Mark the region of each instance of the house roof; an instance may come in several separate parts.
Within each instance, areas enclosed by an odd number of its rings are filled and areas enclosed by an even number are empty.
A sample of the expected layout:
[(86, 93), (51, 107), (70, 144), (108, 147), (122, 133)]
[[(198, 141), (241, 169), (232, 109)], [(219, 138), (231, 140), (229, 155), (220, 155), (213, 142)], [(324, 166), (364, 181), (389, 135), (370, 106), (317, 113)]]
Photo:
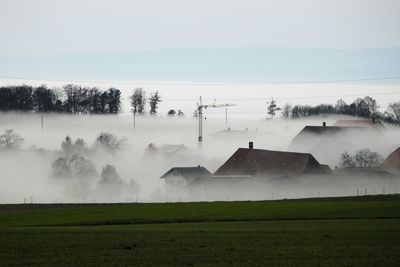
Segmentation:
[(188, 178), (196, 178), (203, 177), (211, 175), (211, 173), (204, 167), (199, 166), (195, 167), (175, 167), (170, 169), (170, 170), (160, 177), (162, 179), (179, 176), (181, 177)]
[(149, 143), (147, 151), (150, 152), (155, 152), (167, 155), (182, 153), (186, 153), (190, 151), (187, 147), (182, 144), (182, 145), (169, 144), (163, 145), (159, 147), (152, 143)]
[(398, 172), (400, 171), (400, 147), (395, 150), (387, 157), (383, 163), (383, 166), (385, 169), (393, 171)]
[(214, 176), (237, 176), (239, 175), (244, 176), (248, 175), (255, 176), (274, 176), (291, 175), (298, 176), (303, 174), (320, 173), (326, 173), (327, 169), (321, 165), (319, 163), (310, 153), (299, 153), (278, 151), (255, 149), (239, 148), (214, 174)]
[(338, 170), (338, 173), (350, 175), (367, 176), (371, 176), (386, 177), (390, 178), (395, 177), (391, 173), (387, 171), (380, 167), (346, 167)]
[(332, 125), (335, 126), (339, 126), (346, 127), (350, 126), (357, 127), (380, 127), (384, 128), (384, 126), (381, 121), (368, 119), (350, 120), (346, 120), (340, 119), (342, 120), (338, 120)]
[[(350, 134), (354, 136), (361, 135), (365, 135), (367, 129), (369, 134), (381, 134), (378, 128), (373, 127), (369, 128), (356, 126), (305, 126), (293, 139), (291, 145), (302, 144), (307, 141), (310, 141), (309, 138), (318, 136), (321, 137), (325, 137), (329, 138), (333, 137), (337, 138), (343, 134)], [(319, 140), (313, 139), (314, 142), (317, 142)], [(347, 139), (348, 135), (343, 136)]]

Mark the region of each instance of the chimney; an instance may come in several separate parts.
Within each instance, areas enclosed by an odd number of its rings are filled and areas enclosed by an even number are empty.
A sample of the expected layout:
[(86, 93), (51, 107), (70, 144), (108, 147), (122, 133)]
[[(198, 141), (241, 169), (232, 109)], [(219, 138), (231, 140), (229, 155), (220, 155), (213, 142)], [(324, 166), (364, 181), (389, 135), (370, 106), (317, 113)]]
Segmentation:
[(249, 149), (253, 149), (253, 142), (249, 142)]
[(321, 126), (326, 127), (326, 122), (323, 122), (323, 125)]

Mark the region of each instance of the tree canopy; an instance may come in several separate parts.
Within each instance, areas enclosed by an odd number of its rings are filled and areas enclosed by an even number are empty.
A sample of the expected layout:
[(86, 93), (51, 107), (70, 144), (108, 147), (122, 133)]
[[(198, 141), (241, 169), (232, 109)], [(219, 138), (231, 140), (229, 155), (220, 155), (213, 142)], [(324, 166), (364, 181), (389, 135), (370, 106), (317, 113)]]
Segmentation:
[(26, 85), (18, 86), (10, 86), (0, 87), (0, 111), (42, 112), (59, 112), (77, 114), (104, 114), (108, 113), (115, 114), (121, 112), (121, 93), (119, 89), (114, 88), (110, 88), (106, 90), (101, 90), (95, 87), (84, 87), (67, 83), (61, 90), (58, 88), (49, 88), (45, 85), (34, 87)]

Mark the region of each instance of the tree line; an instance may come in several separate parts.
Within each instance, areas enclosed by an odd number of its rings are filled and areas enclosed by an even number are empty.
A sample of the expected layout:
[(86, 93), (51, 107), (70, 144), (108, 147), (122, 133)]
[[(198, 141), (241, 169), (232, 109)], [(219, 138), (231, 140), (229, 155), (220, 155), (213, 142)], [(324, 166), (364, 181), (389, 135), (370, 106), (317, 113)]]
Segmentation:
[[(287, 103), (283, 106), (281, 110), (283, 118), (288, 119), (294, 118), (292, 119), (328, 114), (338, 114), (354, 116), (358, 117), (382, 120), (383, 121), (390, 124), (400, 124), (400, 102), (391, 103), (385, 112), (381, 112), (378, 110), (379, 106), (376, 100), (369, 96), (365, 96), (364, 98), (356, 98), (352, 103), (348, 104), (342, 99), (337, 100), (336, 105), (328, 104), (320, 104), (316, 106), (304, 105), (298, 105), (292, 106), (291, 104)], [(270, 103), (268, 107), (268, 114), (271, 115), (270, 110)]]
[(60, 88), (49, 88), (45, 85), (35, 87), (27, 85), (15, 86), (8, 86), (0, 87), (0, 111), (42, 112), (55, 112), (77, 114), (115, 114), (121, 112), (121, 93), (119, 89), (114, 88), (110, 88), (106, 90), (102, 90), (96, 87), (83, 87), (78, 85), (68, 84)]
[(134, 92), (130, 97), (131, 112), (135, 114), (137, 114), (141, 115), (145, 114), (145, 106), (148, 101), (150, 109), (149, 111), (150, 115), (155, 115), (157, 114), (157, 110), (160, 102), (162, 102), (161, 97), (161, 96), (157, 91), (153, 93), (152, 92), (148, 98), (146, 92), (143, 88), (136, 88)]
[[(53, 112), (77, 114), (116, 114), (122, 112), (121, 103), (121, 91), (116, 88), (110, 88), (106, 90), (102, 90), (96, 87), (84, 87), (72, 84), (68, 84), (60, 88), (56, 87), (50, 88), (45, 85), (35, 87), (27, 85), (13, 86), (6, 86), (0, 87), (0, 111), (40, 112)], [(144, 89), (138, 87), (130, 97), (131, 111), (140, 115), (145, 114), (147, 102), (149, 106), (149, 113), (153, 115), (157, 114), (159, 103), (162, 102), (161, 97), (157, 90), (148, 97)], [(183, 115), (184, 112), (178, 111), (178, 115)]]

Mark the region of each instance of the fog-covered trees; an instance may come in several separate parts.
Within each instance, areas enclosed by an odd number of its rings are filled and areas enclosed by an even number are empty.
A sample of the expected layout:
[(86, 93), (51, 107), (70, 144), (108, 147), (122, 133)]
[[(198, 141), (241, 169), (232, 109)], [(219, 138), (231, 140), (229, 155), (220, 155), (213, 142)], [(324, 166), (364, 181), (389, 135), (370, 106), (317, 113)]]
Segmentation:
[(85, 87), (69, 84), (63, 87), (61, 91), (56, 88), (49, 88), (44, 85), (38, 87), (34, 87), (25, 85), (21, 86), (14, 86), (0, 87), (0, 111), (12, 111), (35, 112), (60, 112), (76, 114), (102, 114), (111, 113), (113, 114), (121, 112), (121, 91), (115, 88), (110, 88), (104, 91), (94, 87)]
[(388, 112), (393, 119), (398, 123), (400, 123), (400, 102), (396, 102), (394, 103), (390, 103), (388, 107)]
[(292, 108), (291, 113), (291, 117), (293, 118), (297, 118), (313, 116), (319, 115), (321, 114), (336, 113), (335, 109), (332, 105), (328, 104), (321, 104), (314, 107), (307, 105), (296, 105)]
[(161, 97), (158, 92), (157, 90), (156, 92), (151, 94), (150, 99), (149, 97), (150, 113), (151, 115), (155, 115), (157, 113), (158, 105), (161, 101)]
[(123, 144), (126, 142), (126, 138), (120, 138), (108, 132), (102, 132), (96, 139), (95, 143), (95, 147), (102, 149), (109, 152), (114, 152), (122, 148)]
[(97, 176), (97, 172), (95, 166), (93, 162), (80, 155), (75, 154), (71, 156), (66, 155), (59, 157), (52, 163), (52, 176), (56, 178), (65, 178), (69, 179), (73, 178), (82, 179), (93, 178)]
[(7, 129), (4, 133), (0, 135), (0, 147), (3, 148), (10, 149), (14, 149), (20, 147), (24, 141), (25, 140), (11, 129)]
[(120, 101), (121, 94), (120, 90), (114, 88), (110, 88), (106, 91), (102, 91), (96, 87), (90, 88), (83, 87), (75, 85), (70, 84), (63, 87), (65, 97), (65, 101), (64, 103), (66, 112), (76, 114), (102, 114), (111, 113), (113, 114), (121, 112), (121, 99)]
[(97, 138), (93, 146), (89, 147), (83, 139), (78, 138), (74, 141), (71, 137), (67, 136), (61, 143), (61, 150), (58, 151), (58, 156), (50, 163), (50, 175), (53, 181), (64, 187), (64, 195), (70, 200), (77, 201), (75, 200), (85, 201), (90, 198), (95, 201), (124, 200), (130, 199), (130, 201), (137, 200), (137, 196), (140, 188), (137, 182), (132, 179), (129, 183), (122, 179), (115, 166), (111, 164), (106, 164), (101, 170), (100, 174), (95, 164), (106, 159), (113, 161), (114, 154), (99, 153), (98, 148), (112, 152), (116, 152), (126, 140), (123, 138), (119, 138), (110, 133), (101, 133)]
[(63, 152), (68, 155), (75, 154), (82, 154), (86, 152), (87, 152), (88, 148), (84, 140), (80, 138), (76, 139), (74, 143), (71, 138), (68, 136), (67, 136), (61, 145), (62, 149)]
[(283, 107), (281, 113), (283, 118), (285, 119), (289, 119), (291, 116), (292, 109), (292, 105), (288, 103), (286, 103)]
[(375, 152), (368, 149), (363, 149), (357, 151), (353, 154), (348, 153), (347, 151), (342, 154), (340, 160), (340, 165), (343, 167), (377, 167), (381, 165), (383, 161), (383, 157), (376, 152)]
[(83, 179), (92, 178), (97, 176), (97, 172), (94, 163), (88, 159), (84, 157), (83, 153), (86, 153), (88, 149), (86, 144), (83, 139), (78, 138), (74, 142), (69, 136), (65, 136), (67, 137), (62, 141), (61, 146), (61, 153), (62, 155), (52, 162), (51, 166), (52, 168), (52, 176), (56, 178), (72, 178)]
[(121, 195), (126, 185), (117, 172), (115, 166), (108, 164), (102, 169), (102, 170), (100, 179), (98, 183), (98, 187), (97, 190), (100, 195), (100, 196), (109, 198), (110, 199), (115, 198)]
[(296, 105), (291, 109), (286, 108), (282, 114), (283, 118), (298, 118), (321, 115), (326, 114), (339, 114), (374, 119), (378, 119), (391, 124), (400, 124), (400, 102), (390, 104), (387, 111), (383, 112), (384, 113), (378, 111), (379, 106), (376, 101), (376, 100), (368, 96), (362, 98), (358, 98), (354, 100), (351, 104), (347, 104), (343, 99), (339, 99), (334, 106), (330, 104), (320, 104), (316, 106), (304, 105)]
[(136, 197), (137, 200), (137, 197), (140, 191), (140, 187), (138, 183), (132, 178), (129, 183), (127, 187), (128, 193), (129, 196), (132, 197)]

